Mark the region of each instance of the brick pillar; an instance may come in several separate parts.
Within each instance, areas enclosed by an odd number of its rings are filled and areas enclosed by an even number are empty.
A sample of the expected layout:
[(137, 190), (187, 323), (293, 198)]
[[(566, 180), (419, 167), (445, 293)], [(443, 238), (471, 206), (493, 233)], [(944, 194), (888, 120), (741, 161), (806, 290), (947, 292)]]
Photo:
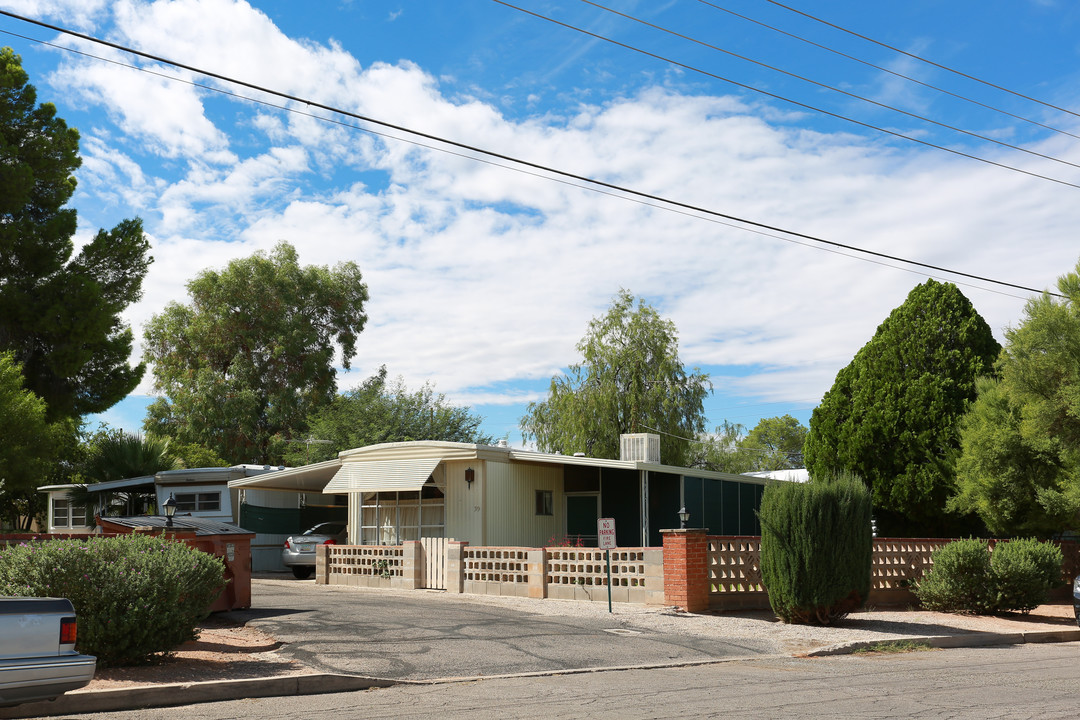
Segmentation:
[(423, 547), (419, 541), (406, 541), (401, 544), (403, 548), (402, 571), (402, 589), (420, 589), (426, 587), (426, 570), (424, 559)]
[(529, 549), (527, 553), (528, 585), (528, 597), (536, 599), (543, 599), (547, 597), (547, 551), (544, 547), (536, 549)]
[(328, 568), (329, 569), (328, 557), (330, 545), (322, 544), (316, 545), (316, 561), (315, 584), (329, 584)]
[(709, 609), (709, 590), (707, 560), (707, 538), (705, 529), (683, 529), (681, 530), (661, 530), (663, 542), (664, 590), (665, 605), (679, 606), (689, 612), (697, 612)]
[(447, 563), (445, 571), (445, 580), (447, 593), (462, 593), (465, 573), (464, 548), (468, 545), (468, 541), (460, 541), (450, 540), (447, 544)]

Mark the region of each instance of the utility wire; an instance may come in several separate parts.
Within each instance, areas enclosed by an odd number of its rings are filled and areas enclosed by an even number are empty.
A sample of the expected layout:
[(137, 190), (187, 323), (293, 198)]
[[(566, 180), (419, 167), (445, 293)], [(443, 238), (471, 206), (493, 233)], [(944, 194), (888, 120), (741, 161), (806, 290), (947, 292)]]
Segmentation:
[(861, 121), (749, 85), (616, 40), (611, 38), (524, 8), (502, 0), (492, 0), (493, 2), (554, 24), (609, 43), (730, 84), (799, 107), (819, 113), (879, 132), (908, 140), (912, 142), (990, 165), (1070, 187), (1080, 189), (1080, 185), (999, 162), (916, 138), (902, 133)]
[(979, 78), (948, 66), (930, 60), (887, 44), (812, 15), (775, 0), (766, 0), (766, 1), (817, 22), (919, 61), (954, 74), (1015, 96), (1076, 117), (1080, 117), (1080, 113), (1057, 106)]
[(881, 66), (779, 28), (721, 6), (707, 0), (697, 0), (702, 4), (791, 38), (899, 78), (952, 97), (1056, 133), (1079, 139), (1080, 135), (1075, 134), (979, 101), (888, 68)]
[[(632, 21), (730, 56), (802, 81), (900, 114), (984, 141), (1034, 156), (1080, 169), (1080, 164), (1075, 163), (1019, 146), (1011, 144), (890, 105), (827, 84), (813, 79), (717, 46), (609, 7), (590, 0), (580, 0), (589, 5)], [(696, 72), (706, 73), (700, 69)]]
[[(337, 108), (206, 70), (201, 69), (91, 36), (22, 16), (0, 8), (0, 14), (96, 44), (223, 81), (369, 123), (490, 157), (613, 191), (612, 195), (633, 200), (638, 198), (681, 209), (675, 212), (690, 211), (686, 214), (716, 222), (715, 217), (829, 246), (823, 249), (834, 252), (831, 248), (837, 248), (983, 282), (1038, 294), (1065, 297), (1060, 294), (938, 266), (866, 249), (778, 227), (655, 195), (499, 153)], [(223, 90), (218, 91), (225, 94), (266, 104), (271, 104)], [(356, 127), (330, 118), (321, 118), (333, 123)], [(495, 164), (482, 158), (464, 155), (473, 160)], [(358, 128), (379, 135), (383, 134), (364, 128)], [(787, 241), (802, 244), (788, 238), (780, 238)], [(865, 258), (858, 258), (865, 261), (879, 262)], [(194, 84), (189, 80), (173, 79)], [(424, 146), (449, 152), (437, 147)], [(548, 178), (562, 182), (558, 178)]]
[[(336, 119), (258, 98), (233, 92), (226, 89), (163, 73), (105, 57), (48, 42), (6, 30), (0, 30), (1, 33), (78, 55), (227, 96), (335, 125), (457, 157), (617, 199), (754, 234), (872, 264), (917, 275), (924, 275), (921, 271), (811, 243), (697, 213), (584, 184), (465, 153)], [(927, 273), (931, 278), (982, 291), (1022, 300), (1028, 299), (1023, 296), (945, 277), (939, 274)]]

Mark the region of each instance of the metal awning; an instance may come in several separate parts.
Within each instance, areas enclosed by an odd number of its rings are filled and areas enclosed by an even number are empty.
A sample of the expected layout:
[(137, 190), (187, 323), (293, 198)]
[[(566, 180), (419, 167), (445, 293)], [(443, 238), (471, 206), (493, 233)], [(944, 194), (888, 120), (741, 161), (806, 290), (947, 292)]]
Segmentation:
[(122, 490), (140, 490), (144, 492), (155, 492), (155, 476), (146, 476), (94, 483), (85, 485), (86, 491), (91, 492)]
[(229, 481), (228, 487), (242, 489), (249, 488), (254, 489), (314, 493), (321, 493), (324, 486), (334, 475), (341, 464), (338, 458), (296, 468), (290, 468), (282, 470)]
[(426, 482), (440, 462), (439, 458), (425, 458), (359, 462), (343, 462), (340, 468), (322, 492), (326, 493), (404, 491), (418, 491)]

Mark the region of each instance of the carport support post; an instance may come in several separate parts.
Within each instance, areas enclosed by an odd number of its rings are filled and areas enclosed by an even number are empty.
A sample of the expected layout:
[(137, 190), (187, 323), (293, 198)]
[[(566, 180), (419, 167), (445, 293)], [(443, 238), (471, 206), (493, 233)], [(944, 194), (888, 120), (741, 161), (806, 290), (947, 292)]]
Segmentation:
[(705, 529), (660, 530), (663, 540), (664, 590), (664, 604), (680, 607), (689, 612), (697, 612), (707, 610), (709, 606), (709, 584), (707, 564), (708, 541)]

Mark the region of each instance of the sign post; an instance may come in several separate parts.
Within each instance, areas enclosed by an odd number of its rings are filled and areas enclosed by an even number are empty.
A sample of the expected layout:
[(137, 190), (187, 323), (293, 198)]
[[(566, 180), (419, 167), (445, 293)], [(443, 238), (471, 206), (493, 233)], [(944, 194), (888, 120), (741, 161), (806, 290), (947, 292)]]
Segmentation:
[(611, 572), (610, 550), (616, 548), (616, 543), (615, 522), (614, 518), (599, 518), (597, 522), (599, 547), (605, 550), (606, 563), (607, 567), (607, 581), (609, 613), (612, 612)]

